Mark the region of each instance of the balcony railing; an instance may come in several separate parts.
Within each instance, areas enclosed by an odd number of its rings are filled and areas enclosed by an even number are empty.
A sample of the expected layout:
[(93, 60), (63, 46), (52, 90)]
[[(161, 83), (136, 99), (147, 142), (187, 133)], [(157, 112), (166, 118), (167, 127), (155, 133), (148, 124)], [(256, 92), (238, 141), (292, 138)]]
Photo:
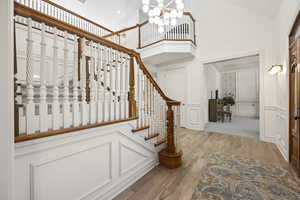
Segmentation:
[(182, 18), (180, 18), (175, 26), (169, 25), (165, 25), (164, 28), (164, 32), (160, 33), (156, 24), (152, 24), (147, 21), (139, 26), (139, 48), (144, 48), (162, 41), (190, 41), (196, 45), (195, 24), (195, 20), (189, 12), (185, 12)]

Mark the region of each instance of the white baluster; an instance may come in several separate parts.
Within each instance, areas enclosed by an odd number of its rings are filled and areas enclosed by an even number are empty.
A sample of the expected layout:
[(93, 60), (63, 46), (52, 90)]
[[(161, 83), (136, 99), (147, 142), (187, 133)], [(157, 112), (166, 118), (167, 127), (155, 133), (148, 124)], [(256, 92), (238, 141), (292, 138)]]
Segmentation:
[(126, 99), (125, 95), (126, 91), (125, 90), (125, 68), (126, 62), (124, 56), (123, 52), (122, 54), (121, 52), (121, 59), (120, 76), (120, 88), (121, 92), (120, 97), (120, 115), (121, 119), (124, 119), (125, 117), (125, 97)]
[(63, 123), (64, 128), (66, 128), (70, 127), (70, 110), (69, 93), (69, 75), (68, 70), (69, 72), (68, 65), (68, 51), (69, 53), (68, 46), (68, 33), (66, 32), (64, 32), (64, 65), (63, 84)]
[(52, 115), (53, 125), (53, 129), (56, 130), (60, 128), (59, 115), (60, 111), (59, 106), (59, 97), (58, 78), (58, 66), (59, 68), (58, 61), (58, 55), (57, 32), (57, 28), (54, 28), (53, 31), (54, 38), (53, 39), (53, 82), (53, 96)]
[(96, 123), (96, 87), (95, 78), (94, 80), (95, 74), (95, 51), (94, 44), (92, 41), (90, 44), (90, 54), (91, 60), (89, 61), (90, 65), (89, 67), (90, 71), (89, 76), (90, 97), (90, 101), (89, 103), (90, 107), (89, 111), (90, 115), (90, 123), (92, 124)]
[(109, 70), (110, 68), (109, 73), (109, 79), (110, 95), (110, 114), (109, 112), (110, 117), (109, 119), (110, 121), (114, 120), (114, 94), (113, 96), (114, 90), (114, 72), (115, 70), (113, 66), (114, 66), (114, 50), (112, 49), (110, 49), (110, 53), (109, 56), (110, 58), (109, 67), (110, 65)]
[(120, 71), (120, 52), (116, 51), (116, 57), (115, 55), (116, 60), (115, 63), (116, 61), (115, 70), (115, 120), (119, 120), (120, 118), (120, 104), (119, 100), (120, 96), (120, 73), (119, 75)]
[(26, 128), (27, 134), (32, 134), (35, 132), (34, 125), (34, 113), (35, 109), (34, 102), (34, 97), (33, 78), (33, 66), (33, 47), (32, 28), (32, 19), (28, 17), (28, 29), (27, 34), (28, 32), (27, 39), (27, 49), (26, 54), (27, 52), (26, 67), (26, 84), (27, 82), (26, 89), (27, 95), (26, 114)]
[(129, 85), (129, 58), (127, 54), (126, 55), (125, 73), (125, 118), (128, 118), (129, 116), (129, 103), (128, 99)]
[(78, 62), (78, 38), (75, 34), (74, 39), (74, 61), (73, 78), (73, 126), (76, 127), (80, 125), (80, 113), (78, 99)]
[(48, 130), (48, 113), (46, 99), (47, 92), (46, 85), (46, 64), (45, 60), (46, 56), (46, 51), (45, 32), (45, 25), (46, 24), (42, 23), (41, 34), (41, 48), (40, 67), (40, 85), (41, 83), (40, 92), (40, 132), (44, 132)]
[(85, 38), (81, 38), (80, 42), (81, 48), (81, 52), (80, 69), (81, 73), (80, 74), (81, 94), (82, 98), (81, 105), (81, 119), (82, 125), (87, 125), (88, 119), (87, 109), (86, 92), (86, 40)]
[(137, 100), (138, 115), (139, 119), (138, 117), (138, 125), (136, 126), (141, 127), (142, 127), (142, 118), (141, 114), (142, 98), (142, 92), (141, 88), (142, 84), (141, 75), (141, 70), (138, 66), (137, 77), (137, 94), (138, 102)]
[(103, 122), (104, 117), (103, 119), (104, 112), (103, 114), (104, 108), (104, 98), (105, 92), (104, 88), (101, 83), (102, 81), (104, 85), (104, 71), (101, 70), (104, 70), (103, 64), (104, 66), (103, 57), (103, 50), (100, 44), (98, 42), (97, 47), (98, 56), (97, 69), (97, 81), (98, 91), (97, 108), (97, 121), (98, 123)]
[(108, 74), (109, 66), (109, 56), (110, 56), (109, 52), (109, 48), (105, 47), (105, 51), (104, 49), (105, 55), (104, 72), (104, 91), (105, 89), (104, 98), (104, 121), (108, 121), (110, 116), (109, 117), (110, 109), (110, 92), (108, 90), (109, 72)]

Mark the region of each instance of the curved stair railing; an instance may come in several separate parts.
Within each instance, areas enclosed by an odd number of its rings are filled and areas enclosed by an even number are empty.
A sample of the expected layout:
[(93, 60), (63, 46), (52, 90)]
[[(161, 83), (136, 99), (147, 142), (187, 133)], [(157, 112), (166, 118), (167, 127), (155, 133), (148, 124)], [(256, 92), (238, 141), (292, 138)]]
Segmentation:
[(99, 36), (99, 31), (94, 31), (72, 23), (72, 20), (68, 23), (65, 19), (73, 19), (72, 13), (59, 7), (63, 13), (70, 13), (69, 17), (57, 18), (57, 13), (42, 9), (29, 5), (45, 5), (40, 2), (50, 2), (38, 0), (22, 1), (16, 0), (15, 5), (15, 117), (15, 143), (45, 137), (132, 120), (137, 120), (137, 125), (133, 133), (143, 130), (147, 130), (147, 134), (143, 136), (145, 140), (153, 142), (155, 147), (166, 143), (166, 148), (159, 153), (160, 162), (166, 166), (172, 168), (178, 167), (181, 162), (182, 152), (177, 149), (176, 142), (175, 128), (179, 125), (180, 103), (167, 97), (158, 85), (144, 65), (139, 53), (120, 45)]

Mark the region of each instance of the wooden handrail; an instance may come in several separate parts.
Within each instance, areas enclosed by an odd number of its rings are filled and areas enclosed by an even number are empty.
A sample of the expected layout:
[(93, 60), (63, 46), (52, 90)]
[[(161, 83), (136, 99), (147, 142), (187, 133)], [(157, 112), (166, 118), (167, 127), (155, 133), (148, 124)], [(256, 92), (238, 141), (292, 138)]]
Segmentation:
[(67, 9), (66, 8), (55, 3), (51, 1), (47, 0), (41, 0), (51, 5), (53, 5), (53, 6), (63, 10), (71, 14), (84, 20), (88, 22), (105, 30), (109, 32), (113, 33), (115, 32), (101, 25), (96, 23), (96, 22), (90, 20), (72, 11)]
[(121, 33), (126, 32), (130, 30), (135, 29), (139, 27), (139, 24), (136, 24), (136, 25), (126, 28), (120, 30), (116, 32), (114, 32), (110, 34), (103, 36), (103, 38), (107, 38), (115, 35), (119, 35)]

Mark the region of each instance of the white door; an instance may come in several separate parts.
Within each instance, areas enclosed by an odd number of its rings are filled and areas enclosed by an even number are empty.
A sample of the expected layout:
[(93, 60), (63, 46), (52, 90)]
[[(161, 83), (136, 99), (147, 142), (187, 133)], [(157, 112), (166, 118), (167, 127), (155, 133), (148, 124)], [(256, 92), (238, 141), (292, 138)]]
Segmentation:
[(174, 100), (180, 101), (182, 103), (181, 106), (181, 127), (185, 127), (186, 121), (185, 101), (186, 93), (186, 82), (185, 78), (186, 73), (185, 68), (175, 68), (177, 69), (172, 69), (162, 70), (158, 72), (158, 80), (159, 84), (162, 89), (168, 97)]

